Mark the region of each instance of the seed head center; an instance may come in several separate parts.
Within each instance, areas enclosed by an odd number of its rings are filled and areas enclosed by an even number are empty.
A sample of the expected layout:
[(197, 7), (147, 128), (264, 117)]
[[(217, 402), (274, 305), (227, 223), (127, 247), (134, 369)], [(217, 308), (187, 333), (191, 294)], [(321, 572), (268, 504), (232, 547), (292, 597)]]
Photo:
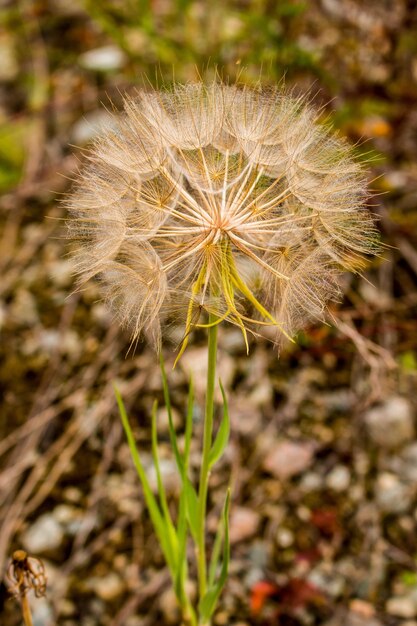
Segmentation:
[(233, 226), (230, 220), (222, 216), (217, 216), (213, 221), (211, 228), (213, 239), (213, 243), (216, 243), (222, 239), (226, 237)]

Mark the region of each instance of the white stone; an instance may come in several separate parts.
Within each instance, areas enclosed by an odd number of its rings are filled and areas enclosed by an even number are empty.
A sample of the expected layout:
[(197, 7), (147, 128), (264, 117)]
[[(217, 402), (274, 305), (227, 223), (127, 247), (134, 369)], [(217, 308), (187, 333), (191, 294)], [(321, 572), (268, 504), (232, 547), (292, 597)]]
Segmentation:
[(51, 513), (46, 513), (37, 519), (26, 531), (22, 537), (22, 543), (24, 547), (30, 554), (37, 555), (49, 550), (53, 550), (59, 547), (65, 534), (61, 526)]
[(401, 482), (396, 475), (387, 472), (379, 475), (376, 482), (375, 491), (377, 505), (384, 513), (401, 513), (406, 511), (410, 506), (412, 499), (412, 493), (409, 487)]
[(32, 612), (33, 626), (54, 626), (55, 622), (53, 611), (51, 605), (46, 597), (36, 598), (32, 596), (30, 601)]
[[(207, 347), (191, 347), (185, 351), (179, 363), (186, 374), (188, 379), (193, 376), (194, 387), (196, 398), (205, 397), (207, 373)], [(236, 365), (235, 360), (226, 353), (223, 353), (218, 365), (218, 376), (222, 382), (224, 389), (227, 390), (231, 385), (236, 369)], [(216, 385), (216, 398), (217, 402), (222, 403), (222, 398), (220, 390)]]
[(368, 602), (359, 598), (353, 598), (349, 604), (349, 610), (366, 619), (371, 620), (375, 614), (375, 607)]
[(115, 573), (110, 573), (102, 577), (92, 577), (87, 581), (86, 586), (96, 594), (102, 601), (111, 601), (121, 595), (125, 589), (125, 586), (121, 578)]
[(410, 403), (404, 398), (400, 396), (393, 396), (387, 400), (381, 405), (368, 410), (364, 417), (365, 422), (370, 438), (377, 444), (383, 447), (390, 448), (394, 448), (411, 440), (414, 435), (413, 415)]
[(258, 528), (260, 520), (260, 517), (258, 513), (248, 508), (240, 507), (234, 507), (231, 514), (230, 521), (230, 540), (232, 544), (252, 537), (256, 532)]
[(334, 571), (332, 574), (323, 571), (318, 567), (310, 571), (307, 577), (309, 583), (333, 597), (337, 597), (343, 594), (345, 586), (345, 579)]
[(286, 528), (279, 528), (276, 537), (278, 545), (282, 547), (283, 548), (287, 548), (291, 546), (293, 544), (294, 540), (294, 535), (292, 531)]
[(271, 383), (269, 378), (258, 384), (250, 394), (248, 400), (253, 406), (257, 407), (261, 407), (270, 404), (272, 399), (272, 394), (273, 392)]
[(314, 455), (314, 450), (311, 443), (300, 443), (289, 441), (279, 441), (267, 455), (263, 464), (264, 469), (282, 480), (287, 479), (304, 471), (311, 465)]
[(76, 507), (72, 506), (68, 504), (62, 504), (55, 507), (53, 513), (54, 517), (64, 528), (67, 534), (74, 535), (78, 532), (82, 524), (84, 514), (82, 510)]
[(390, 615), (394, 615), (398, 617), (405, 618), (414, 618), (417, 614), (417, 608), (413, 599), (407, 596), (402, 597), (393, 597), (388, 600), (386, 604), (386, 610)]
[[(171, 459), (159, 459), (159, 464), (161, 479), (168, 494), (176, 490), (180, 485), (180, 479), (175, 461)], [(158, 488), (157, 475), (155, 466), (151, 465), (147, 472), (148, 479), (152, 490), (156, 492)]]
[(78, 145), (82, 146), (86, 144), (96, 137), (102, 134), (107, 130), (114, 128), (114, 117), (106, 111), (98, 111), (98, 110), (86, 114), (74, 124), (71, 130), (71, 141)]
[(174, 590), (170, 587), (163, 592), (159, 597), (159, 603), (160, 607), (165, 619), (164, 620), (166, 623), (175, 625), (180, 623), (180, 614), (178, 606), (178, 602), (176, 598)]
[(349, 469), (342, 465), (336, 465), (331, 471), (328, 475), (326, 481), (327, 486), (334, 491), (339, 492), (343, 492), (349, 487), (350, 483), (350, 474)]
[(63, 495), (66, 500), (73, 503), (79, 503), (81, 500), (83, 495), (81, 490), (75, 487), (69, 487), (64, 490)]
[(117, 70), (124, 66), (126, 59), (125, 54), (117, 46), (111, 45), (110, 45), (94, 49), (86, 52), (80, 56), (79, 61), (81, 66), (87, 69), (95, 71), (112, 71)]
[(302, 476), (300, 483), (300, 488), (303, 492), (308, 493), (319, 490), (323, 487), (323, 480), (321, 475), (315, 472), (308, 472)]
[(401, 454), (400, 461), (399, 473), (404, 479), (412, 482), (417, 484), (417, 442), (413, 442), (406, 446), (403, 450)]

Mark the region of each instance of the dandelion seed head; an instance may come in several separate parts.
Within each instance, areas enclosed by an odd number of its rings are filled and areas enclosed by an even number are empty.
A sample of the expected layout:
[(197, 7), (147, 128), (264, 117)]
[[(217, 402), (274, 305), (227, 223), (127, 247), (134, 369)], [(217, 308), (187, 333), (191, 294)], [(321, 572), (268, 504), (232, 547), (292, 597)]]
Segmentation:
[(276, 328), (276, 341), (292, 336), (311, 318), (323, 319), (326, 302), (339, 296), (338, 277), (343, 269), (358, 271), (363, 269), (367, 255), (377, 252), (377, 235), (374, 221), (366, 206), (366, 175), (352, 155), (351, 146), (318, 120), (317, 113), (305, 100), (281, 89), (254, 89), (217, 83), (177, 85), (170, 90), (141, 91), (134, 97), (125, 97), (124, 112), (118, 116), (114, 126), (94, 143), (87, 166), (78, 177), (68, 202), (71, 215), (69, 231), (79, 241), (74, 256), (80, 282), (98, 276), (105, 296), (121, 323), (131, 329), (134, 340), (143, 332), (158, 346), (167, 320), (176, 314), (183, 322), (186, 337), (197, 324), (207, 322), (206, 313), (239, 326), (244, 334), (270, 324)]

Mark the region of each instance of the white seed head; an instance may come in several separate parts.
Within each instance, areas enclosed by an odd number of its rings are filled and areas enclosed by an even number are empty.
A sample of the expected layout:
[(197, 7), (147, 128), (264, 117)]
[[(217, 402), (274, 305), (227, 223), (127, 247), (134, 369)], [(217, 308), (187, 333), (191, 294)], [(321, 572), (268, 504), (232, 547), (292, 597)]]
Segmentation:
[(377, 234), (372, 217), (366, 207), (366, 177), (361, 166), (353, 159), (350, 145), (318, 121), (316, 111), (305, 101), (281, 89), (253, 89), (214, 83), (209, 85), (201, 83), (175, 86), (172, 90), (139, 92), (135, 98), (126, 97), (124, 113), (119, 115), (114, 127), (95, 142), (85, 171), (78, 178), (68, 202), (72, 218), (69, 222), (70, 233), (80, 241), (74, 257), (81, 282), (97, 275), (103, 284), (105, 296), (123, 325), (131, 327), (134, 339), (143, 331), (158, 346), (165, 322), (174, 316), (184, 320), (186, 337), (205, 312), (238, 325), (242, 331), (260, 329), (265, 324), (276, 326), (276, 340), (293, 335), (309, 318), (322, 318), (326, 302), (339, 294), (337, 277), (343, 268), (356, 271), (363, 267), (366, 255), (377, 251)]

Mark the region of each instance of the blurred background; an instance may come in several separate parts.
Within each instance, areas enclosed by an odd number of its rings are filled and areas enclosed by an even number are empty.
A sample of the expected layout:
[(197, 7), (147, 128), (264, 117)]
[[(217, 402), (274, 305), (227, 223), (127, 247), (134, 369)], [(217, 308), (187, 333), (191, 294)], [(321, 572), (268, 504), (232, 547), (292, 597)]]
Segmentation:
[[(149, 448), (152, 399), (162, 400), (161, 380), (155, 356), (145, 345), (127, 355), (130, 337), (118, 328), (100, 301), (98, 285), (92, 282), (80, 293), (75, 293), (61, 200), (83, 158), (82, 149), (109, 120), (108, 109), (121, 106), (121, 95), (143, 85), (212, 76), (217, 66), (222, 76), (248, 83), (281, 81), (311, 96), (370, 164), (372, 203), (386, 248), (364, 277), (345, 276), (345, 301), (332, 308), (331, 325), (312, 325), (278, 357), (271, 344), (257, 340), (247, 358), (241, 336), (234, 327), (220, 329), (220, 376), (229, 391), (233, 430), (225, 460), (212, 477), (212, 530), (230, 474), (233, 486), (231, 527), (232, 557), (230, 577), (215, 620), (215, 625), (345, 626), (417, 625), (417, 451), (416, 428), (417, 340), (417, 6), (414, 0), (167, 0), (0, 0), (0, 331), (1, 420), (0, 425), (0, 567), (3, 574), (14, 550), (21, 547), (44, 561), (49, 579), (46, 598), (33, 600), (34, 626), (142, 626), (179, 624), (179, 618), (163, 562), (148, 519), (116, 409), (112, 381), (118, 381), (153, 482)], [(195, 413), (196, 443), (201, 432), (205, 358), (204, 336), (196, 336), (175, 371), (169, 373), (178, 430), (182, 429), (188, 377), (193, 369), (197, 394)], [(163, 473), (172, 500), (178, 490), (169, 449), (165, 410), (159, 409)], [(3, 626), (21, 625), (20, 608), (2, 583), (0, 591), (0, 621)], [(168, 371), (174, 359), (174, 346), (165, 347)], [(198, 465), (198, 445), (192, 452)]]

